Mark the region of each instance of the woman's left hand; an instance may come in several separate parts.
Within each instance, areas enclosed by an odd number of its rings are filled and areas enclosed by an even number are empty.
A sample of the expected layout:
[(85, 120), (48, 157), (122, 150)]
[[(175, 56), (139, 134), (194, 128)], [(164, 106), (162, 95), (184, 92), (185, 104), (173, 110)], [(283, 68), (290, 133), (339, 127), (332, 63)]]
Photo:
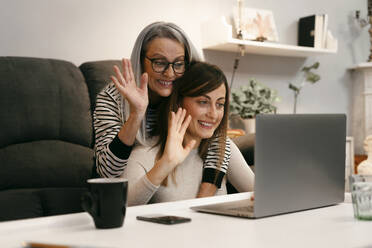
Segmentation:
[(164, 151), (159, 160), (157, 160), (153, 168), (146, 174), (149, 181), (155, 185), (160, 185), (163, 180), (176, 168), (176, 166), (183, 162), (189, 154), (197, 142), (193, 139), (184, 146), (184, 136), (188, 126), (189, 126), (191, 120), (191, 116), (187, 116), (185, 119), (186, 114), (186, 110), (180, 108), (176, 113), (172, 112), (170, 113), (168, 129), (168, 134)]
[(168, 134), (164, 152), (161, 159), (169, 165), (171, 165), (172, 169), (184, 161), (184, 160), (188, 155), (194, 146), (196, 142), (195, 140), (190, 140), (187, 144), (183, 145), (184, 137), (185, 133), (189, 125), (191, 120), (191, 116), (186, 116), (186, 110), (181, 108), (180, 107), (176, 113), (172, 111), (170, 115), (168, 130)]

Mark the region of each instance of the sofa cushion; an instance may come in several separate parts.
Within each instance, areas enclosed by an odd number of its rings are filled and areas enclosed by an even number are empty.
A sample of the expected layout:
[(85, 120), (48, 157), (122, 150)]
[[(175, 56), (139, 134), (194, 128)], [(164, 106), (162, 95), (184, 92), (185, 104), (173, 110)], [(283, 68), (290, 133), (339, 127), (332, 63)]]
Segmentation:
[(4, 221), (21, 219), (47, 216), (61, 214), (67, 214), (71, 213), (82, 212), (83, 210), (81, 206), (81, 198), (83, 193), (87, 192), (87, 188), (38, 188), (34, 189), (21, 189), (0, 191), (0, 197), (1, 201), (0, 208), (0, 221)]
[(89, 190), (86, 188), (46, 188), (38, 190), (38, 194), (41, 200), (41, 203), (43, 207), (43, 215), (48, 216), (61, 214), (82, 212), (83, 210), (81, 204), (81, 199), (83, 194)]
[(86, 181), (90, 176), (93, 163), (93, 151), (91, 148), (67, 142), (55, 140), (44, 140), (12, 145), (0, 149), (0, 166), (1, 170), (0, 177), (0, 190), (8, 189), (25, 188), (50, 187), (80, 187), (85, 186)]
[(115, 75), (113, 68), (116, 64), (121, 70), (121, 64), (120, 60), (105, 60), (103, 61), (85, 62), (79, 67), (85, 78), (89, 91), (90, 98), (91, 104), (91, 110), (93, 111), (95, 106), (96, 98), (97, 94), (111, 81), (110, 76)]
[(1, 94), (0, 101), (0, 148), (13, 144), (39, 140), (61, 140), (85, 146), (92, 146), (92, 119), (90, 109), (89, 93), (81, 71), (72, 63), (65, 61), (51, 59), (16, 57), (0, 57), (0, 90)]
[(1, 201), (0, 208), (0, 221), (5, 221), (18, 219), (38, 217), (43, 216), (43, 210), (40, 197), (38, 195), (34, 190), (29, 189), (27, 190), (12, 190), (0, 191), (0, 197)]

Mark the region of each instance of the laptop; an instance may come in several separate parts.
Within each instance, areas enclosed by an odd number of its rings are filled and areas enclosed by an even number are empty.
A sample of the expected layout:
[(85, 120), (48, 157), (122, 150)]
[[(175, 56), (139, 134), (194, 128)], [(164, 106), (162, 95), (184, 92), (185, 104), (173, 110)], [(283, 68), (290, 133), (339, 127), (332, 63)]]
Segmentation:
[(255, 163), (255, 186), (254, 195), (255, 199), (252, 203), (250, 199), (191, 207), (194, 211), (251, 218), (258, 218), (333, 205), (344, 201), (345, 171), (346, 116), (342, 114), (267, 114), (256, 116), (256, 136), (254, 157)]

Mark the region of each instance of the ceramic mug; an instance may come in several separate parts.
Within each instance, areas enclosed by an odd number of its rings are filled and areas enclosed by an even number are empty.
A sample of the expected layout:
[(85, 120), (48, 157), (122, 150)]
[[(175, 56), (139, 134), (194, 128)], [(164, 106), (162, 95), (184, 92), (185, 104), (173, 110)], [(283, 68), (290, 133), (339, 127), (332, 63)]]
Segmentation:
[(121, 227), (123, 224), (125, 216), (127, 203), (127, 197), (128, 183), (127, 179), (119, 178), (96, 178), (94, 179), (88, 179), (87, 182), (89, 186), (89, 191), (83, 195), (82, 200), (82, 205), (83, 209), (89, 213), (93, 218), (96, 228), (114, 228)]

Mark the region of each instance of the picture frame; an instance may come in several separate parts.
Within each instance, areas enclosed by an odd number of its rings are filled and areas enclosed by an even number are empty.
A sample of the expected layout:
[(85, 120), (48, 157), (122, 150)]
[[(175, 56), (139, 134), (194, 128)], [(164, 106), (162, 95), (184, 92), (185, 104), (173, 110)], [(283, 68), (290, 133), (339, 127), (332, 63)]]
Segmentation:
[(278, 42), (278, 35), (272, 10), (249, 8), (241, 8), (235, 7), (233, 16), (237, 37), (246, 40), (265, 41)]

